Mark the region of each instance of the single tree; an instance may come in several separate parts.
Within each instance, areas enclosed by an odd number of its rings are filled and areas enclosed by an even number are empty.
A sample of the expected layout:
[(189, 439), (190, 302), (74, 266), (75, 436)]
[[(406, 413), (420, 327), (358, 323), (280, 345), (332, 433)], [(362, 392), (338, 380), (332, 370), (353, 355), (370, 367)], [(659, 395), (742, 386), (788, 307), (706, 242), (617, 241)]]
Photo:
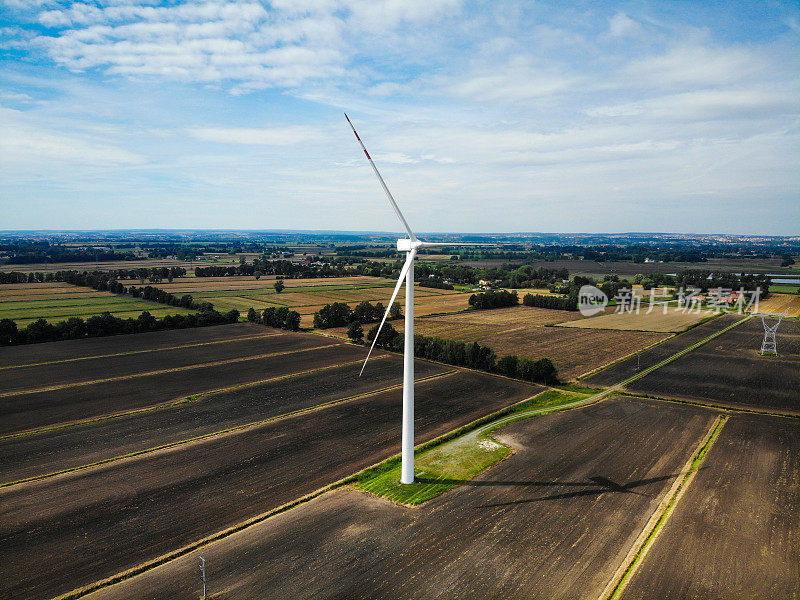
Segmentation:
[(276, 293), (280, 293), (285, 289), (285, 285), (283, 281), (283, 279), (277, 279), (273, 286), (276, 292)]
[(348, 327), (347, 334), (350, 340), (356, 343), (363, 343), (364, 331), (359, 321), (353, 321)]
[(397, 302), (393, 302), (390, 309), (389, 314), (389, 319), (398, 319), (402, 317), (401, 305)]
[(248, 310), (247, 316), (247, 320), (250, 322), (258, 322), (259, 318), (259, 316), (256, 310), (252, 307)]

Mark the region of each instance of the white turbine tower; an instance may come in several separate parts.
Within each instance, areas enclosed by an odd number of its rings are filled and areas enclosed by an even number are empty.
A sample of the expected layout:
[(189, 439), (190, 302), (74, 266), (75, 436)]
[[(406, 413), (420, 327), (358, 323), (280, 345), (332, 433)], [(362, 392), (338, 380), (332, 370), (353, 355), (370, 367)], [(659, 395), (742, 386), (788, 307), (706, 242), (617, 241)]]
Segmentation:
[(424, 242), (417, 239), (400, 210), (349, 118), (344, 114), (353, 131), (393, 208), (409, 237), (397, 241), (397, 251), (406, 252), (406, 258), (387, 308), (361, 370), (362, 374), (391, 308), (405, 279), (406, 291), (404, 341), (404, 356), (401, 452), (401, 484), (409, 484), (414, 482), (414, 314), (414, 269), (413, 264), (419, 248), (464, 245), (474, 244), (439, 243)]

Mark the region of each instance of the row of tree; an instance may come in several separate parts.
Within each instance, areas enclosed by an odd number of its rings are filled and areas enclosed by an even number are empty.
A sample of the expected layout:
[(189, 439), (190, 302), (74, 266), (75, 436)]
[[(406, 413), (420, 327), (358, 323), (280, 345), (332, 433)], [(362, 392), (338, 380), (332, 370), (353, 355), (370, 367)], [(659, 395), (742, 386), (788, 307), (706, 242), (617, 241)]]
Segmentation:
[(471, 295), (468, 301), (469, 305), (476, 309), (488, 309), (515, 306), (519, 304), (519, 299), (516, 291), (511, 292), (504, 290), (490, 291)]
[[(321, 309), (315, 313), (313, 323), (315, 328), (323, 329), (347, 326), (353, 323), (367, 324), (377, 322), (381, 320), (385, 311), (383, 304), (379, 302), (374, 305), (367, 301), (362, 301), (353, 310), (347, 303), (341, 302), (327, 304)], [(403, 317), (400, 303), (394, 302), (389, 312), (389, 319), (397, 319)]]
[[(420, 335), (414, 335), (414, 356), (445, 363), (504, 375), (509, 377), (551, 385), (558, 383), (557, 370), (549, 358), (533, 360), (512, 355), (506, 355), (498, 358), (493, 350), (476, 342), (470, 343)], [(379, 336), (376, 346), (395, 352), (402, 352), (404, 345), (404, 335), (396, 330), (390, 323), (386, 323)], [(371, 343), (375, 338), (378, 328), (377, 324), (367, 335), (367, 340)]]
[(133, 297), (169, 305), (207, 312), (215, 310), (213, 304), (209, 302), (198, 302), (194, 300), (193, 296), (186, 294), (179, 297), (167, 292), (162, 289), (150, 286), (139, 288), (132, 286), (126, 288), (117, 282), (109, 283), (108, 290), (114, 293), (123, 295), (127, 294)]
[(186, 273), (186, 269), (182, 267), (155, 267), (153, 268), (117, 269), (105, 271), (78, 271), (34, 272), (26, 273), (14, 271), (10, 272), (0, 272), (0, 284), (63, 282), (91, 287), (86, 283), (80, 283), (91, 280), (95, 281), (100, 279), (107, 281), (123, 279), (139, 279), (143, 284), (145, 280), (155, 283), (165, 280), (171, 281), (175, 278), (184, 277)]
[(574, 297), (570, 296), (563, 297), (557, 296), (548, 296), (536, 294), (536, 295), (528, 293), (523, 298), (522, 303), (526, 306), (544, 308), (549, 309), (574, 311), (578, 310), (577, 301)]
[(702, 270), (687, 270), (678, 274), (675, 279), (677, 286), (685, 289), (689, 287), (698, 288), (705, 292), (712, 288), (722, 288), (734, 290), (743, 289), (747, 292), (753, 292), (760, 287), (761, 293), (760, 299), (767, 297), (771, 279), (767, 274), (741, 274), (726, 272), (718, 272)]
[(177, 329), (233, 323), (239, 321), (239, 311), (233, 310), (224, 314), (214, 311), (183, 315), (168, 315), (159, 319), (153, 316), (147, 311), (142, 312), (140, 317), (123, 319), (106, 312), (101, 315), (92, 316), (85, 320), (78, 317), (72, 317), (67, 320), (53, 324), (42, 318), (31, 323), (23, 329), (19, 329), (15, 321), (8, 319), (0, 319), (0, 345), (4, 346), (106, 336), (172, 329)]
[(7, 259), (7, 264), (33, 264), (79, 262), (102, 261), (125, 261), (141, 260), (145, 258), (130, 252), (120, 252), (104, 248), (88, 248), (80, 249), (57, 246), (52, 246), (44, 250), (18, 252)]
[(246, 315), (249, 322), (260, 323), (265, 325), (271, 327), (293, 331), (299, 331), (301, 316), (299, 312), (293, 311), (286, 307), (269, 307), (265, 309), (262, 314), (251, 307)]
[(251, 263), (243, 262), (236, 266), (219, 266), (195, 267), (195, 277), (220, 277), (243, 276), (254, 276), (258, 278), (262, 276), (275, 275), (287, 278), (319, 278), (351, 276), (361, 274), (358, 270), (349, 266), (346, 261), (329, 262), (315, 261), (323, 264), (316, 264), (279, 259), (273, 259), (265, 255), (261, 258), (257, 258)]

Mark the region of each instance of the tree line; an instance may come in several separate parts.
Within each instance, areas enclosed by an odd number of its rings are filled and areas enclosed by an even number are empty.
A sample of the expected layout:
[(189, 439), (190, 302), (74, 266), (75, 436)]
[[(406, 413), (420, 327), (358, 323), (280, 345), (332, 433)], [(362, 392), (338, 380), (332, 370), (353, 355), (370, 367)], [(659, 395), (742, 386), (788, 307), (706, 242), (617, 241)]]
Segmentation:
[(138, 333), (171, 329), (178, 329), (234, 323), (239, 321), (239, 313), (236, 309), (224, 314), (214, 311), (207, 311), (196, 314), (178, 315), (168, 315), (159, 319), (153, 316), (147, 311), (143, 311), (139, 317), (123, 319), (115, 316), (108, 312), (85, 319), (75, 317), (53, 324), (42, 318), (31, 323), (23, 329), (19, 329), (15, 321), (8, 319), (0, 319), (0, 346), (4, 346), (76, 339)]
[[(381, 320), (385, 311), (383, 304), (379, 302), (374, 305), (367, 301), (363, 301), (354, 308), (343, 302), (328, 304), (314, 314), (314, 327), (320, 329), (348, 326), (352, 323), (368, 324), (377, 322)], [(397, 319), (402, 317), (401, 305), (394, 301), (389, 312), (389, 319)]]
[[(421, 335), (414, 335), (414, 356), (458, 366), (499, 374), (518, 379), (550, 385), (559, 383), (557, 370), (549, 358), (533, 360), (512, 355), (505, 355), (499, 358), (492, 349), (474, 342), (470, 343)], [(404, 347), (404, 335), (393, 327), (390, 323), (385, 323), (375, 346), (395, 352), (402, 352)], [(367, 340), (371, 343), (375, 338), (378, 328), (376, 324), (367, 335)]]
[(516, 291), (510, 292), (503, 289), (498, 291), (489, 291), (471, 295), (468, 301), (469, 305), (476, 309), (488, 309), (515, 306), (519, 304), (519, 299)]
[(105, 271), (80, 271), (74, 270), (50, 272), (34, 272), (26, 273), (14, 271), (10, 272), (0, 272), (0, 284), (40, 283), (49, 282), (62, 282), (90, 287), (85, 281), (107, 281), (123, 279), (139, 279), (143, 284), (145, 280), (155, 283), (165, 280), (171, 281), (175, 278), (184, 277), (186, 273), (186, 269), (182, 267), (157, 267), (155, 268), (117, 269)]
[(753, 292), (758, 288), (762, 289), (760, 299), (767, 298), (771, 279), (767, 274), (739, 274), (727, 272), (718, 272), (703, 270), (687, 270), (678, 274), (676, 278), (676, 284), (685, 289), (689, 287), (696, 287), (706, 292), (711, 288), (723, 288), (735, 290), (742, 288), (746, 291)]
[(250, 322), (263, 324), (267, 326), (292, 331), (299, 331), (301, 316), (299, 312), (291, 310), (286, 307), (269, 307), (260, 313), (251, 307), (247, 314), (247, 320)]
[(54, 246), (45, 250), (33, 251), (19, 251), (6, 259), (7, 264), (33, 264), (100, 261), (108, 262), (115, 261), (130, 261), (141, 260), (145, 258), (130, 252), (118, 252), (113, 250), (88, 248), (84, 249), (77, 249)]
[(571, 296), (564, 297), (554, 296), (536, 295), (528, 293), (523, 298), (522, 304), (526, 306), (550, 309), (574, 311), (578, 310), (577, 299)]

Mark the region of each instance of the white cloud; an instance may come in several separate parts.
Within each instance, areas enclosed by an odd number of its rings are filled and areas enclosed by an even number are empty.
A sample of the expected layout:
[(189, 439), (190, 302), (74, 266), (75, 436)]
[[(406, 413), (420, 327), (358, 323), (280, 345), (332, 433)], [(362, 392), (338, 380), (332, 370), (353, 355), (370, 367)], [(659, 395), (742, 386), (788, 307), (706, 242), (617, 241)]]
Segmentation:
[(690, 122), (746, 118), (753, 119), (767, 117), (773, 118), (797, 112), (796, 94), (775, 91), (754, 89), (732, 89), (722, 90), (710, 89), (667, 95), (635, 103), (594, 108), (586, 111), (589, 116), (600, 117), (640, 117), (648, 119), (686, 121)]
[(613, 37), (621, 37), (638, 36), (643, 32), (640, 24), (632, 19), (626, 14), (623, 12), (619, 12), (609, 19), (609, 35)]
[(90, 134), (59, 131), (58, 129), (30, 118), (23, 112), (0, 107), (0, 128), (4, 132), (0, 139), (0, 161), (6, 168), (21, 165), (27, 168), (33, 167), (46, 172), (55, 165), (78, 164), (96, 167), (112, 167), (142, 164), (146, 161), (145, 157), (108, 143), (100, 138)]
[(196, 139), (203, 141), (227, 144), (260, 145), (271, 146), (285, 146), (320, 142), (326, 138), (326, 134), (321, 129), (305, 126), (291, 126), (287, 127), (257, 128), (193, 128), (188, 130), (189, 134)]
[(509, 58), (505, 64), (495, 64), (478, 68), (456, 79), (450, 84), (449, 91), (457, 96), (480, 101), (494, 101), (517, 102), (565, 92), (579, 81), (580, 77), (575, 73), (563, 73), (535, 64), (533, 59), (527, 56), (516, 55)]
[[(511, 1), (479, 7), (453, 0), (400, 1), (296, 0), (164, 3), (112, 0), (33, 9), (29, 17), (53, 28), (31, 45), (20, 35), (38, 70), (25, 81), (0, 73), (0, 83), (9, 82), (6, 100), (28, 111), (6, 115), (0, 170), (5, 190), (25, 171), (32, 182), (70, 177), (75, 187), (114, 194), (120, 185), (141, 203), (152, 197), (174, 202), (206, 198), (209, 208), (224, 199), (238, 208), (270, 206), (270, 219), (296, 213), (298, 221), (248, 222), (247, 226), (352, 226), (350, 214), (357, 209), (365, 227), (395, 227), (372, 174), (340, 113), (346, 108), (391, 187), (419, 228), (596, 229), (613, 222), (606, 205), (650, 199), (679, 204), (684, 196), (752, 194), (753, 199), (789, 197), (800, 189), (796, 170), (798, 97), (797, 37), (789, 29), (772, 39), (716, 29), (693, 12), (682, 21), (653, 4), (645, 14), (621, 12), (621, 7), (584, 9)], [(638, 229), (663, 222), (642, 209)], [(342, 216), (318, 209), (323, 203), (347, 207)], [(23, 24), (0, 36), (42, 30)], [(565, 202), (581, 211), (552, 210)]]
[(729, 84), (761, 76), (772, 67), (758, 52), (747, 48), (729, 47), (718, 48), (696, 45), (677, 46), (662, 54), (656, 54), (630, 63), (624, 70), (624, 74), (643, 87), (671, 88), (675, 86), (709, 86)]

